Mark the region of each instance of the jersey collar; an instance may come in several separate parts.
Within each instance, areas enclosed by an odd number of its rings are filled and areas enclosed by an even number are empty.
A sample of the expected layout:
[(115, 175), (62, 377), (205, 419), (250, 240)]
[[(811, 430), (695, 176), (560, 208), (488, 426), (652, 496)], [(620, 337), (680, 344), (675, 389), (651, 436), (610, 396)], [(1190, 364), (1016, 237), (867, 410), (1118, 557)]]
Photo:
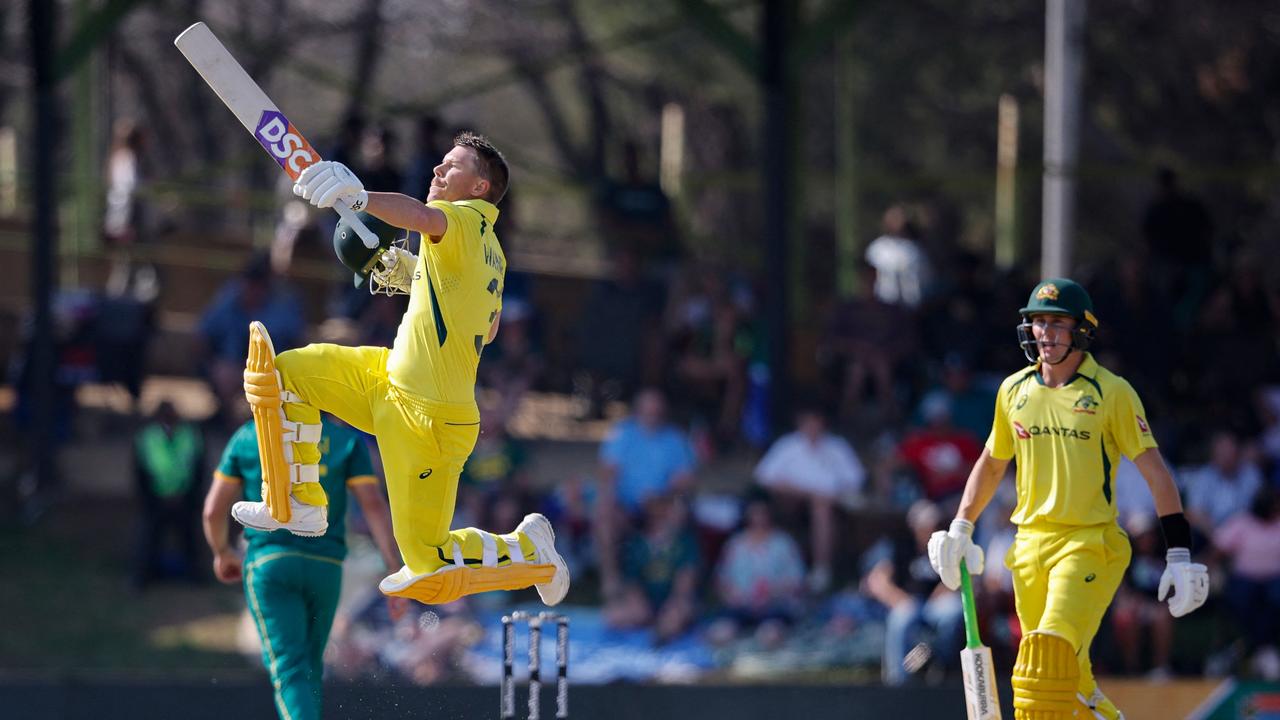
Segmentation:
[[(1090, 352), (1083, 352), (1084, 358), (1081, 364), (1073, 375), (1062, 387), (1069, 386), (1078, 379), (1083, 378), (1087, 379), (1092, 385), (1097, 385), (1096, 378), (1100, 367)], [(1040, 370), (1042, 360), (1037, 360), (1033, 367), (1035, 379), (1038, 385), (1044, 386), (1044, 380)]]
[(468, 207), (480, 213), (487, 221), (490, 226), (495, 224), (500, 211), (492, 204), (485, 200), (478, 198), (455, 201), (456, 205)]

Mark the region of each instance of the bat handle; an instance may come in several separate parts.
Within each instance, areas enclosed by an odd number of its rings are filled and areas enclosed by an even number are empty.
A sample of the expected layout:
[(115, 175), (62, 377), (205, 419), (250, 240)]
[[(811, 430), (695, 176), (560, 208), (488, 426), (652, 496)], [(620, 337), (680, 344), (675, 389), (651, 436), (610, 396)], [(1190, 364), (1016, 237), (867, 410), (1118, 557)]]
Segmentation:
[(380, 243), (378, 237), (362, 223), (350, 206), (341, 201), (337, 201), (333, 206), (339, 215), (349, 226), (353, 228), (362, 240), (365, 246), (370, 249), (378, 248)]

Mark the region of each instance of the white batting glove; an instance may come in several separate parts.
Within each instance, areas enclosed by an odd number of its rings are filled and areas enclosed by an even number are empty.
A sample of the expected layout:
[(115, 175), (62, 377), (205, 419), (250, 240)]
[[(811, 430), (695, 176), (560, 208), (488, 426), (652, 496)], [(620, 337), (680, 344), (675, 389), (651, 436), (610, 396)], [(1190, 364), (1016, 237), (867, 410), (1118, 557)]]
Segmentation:
[(1167, 552), (1167, 565), (1161, 577), (1158, 592), (1158, 601), (1164, 601), (1171, 587), (1175, 592), (1169, 599), (1169, 612), (1174, 618), (1186, 615), (1203, 605), (1207, 598), (1209, 586), (1207, 566), (1190, 562), (1190, 553), (1188, 548), (1170, 548)]
[(972, 542), (973, 522), (958, 518), (953, 520), (948, 531), (936, 531), (931, 537), (928, 544), (928, 554), (930, 563), (945, 585), (952, 590), (958, 589), (961, 583), (960, 562), (963, 558), (971, 575), (980, 575), (984, 569), (984, 554), (981, 548)]
[(361, 182), (351, 170), (341, 163), (332, 161), (320, 161), (303, 170), (293, 188), (293, 192), (318, 208), (330, 208), (340, 201), (356, 211), (362, 210), (368, 202), (368, 195)]

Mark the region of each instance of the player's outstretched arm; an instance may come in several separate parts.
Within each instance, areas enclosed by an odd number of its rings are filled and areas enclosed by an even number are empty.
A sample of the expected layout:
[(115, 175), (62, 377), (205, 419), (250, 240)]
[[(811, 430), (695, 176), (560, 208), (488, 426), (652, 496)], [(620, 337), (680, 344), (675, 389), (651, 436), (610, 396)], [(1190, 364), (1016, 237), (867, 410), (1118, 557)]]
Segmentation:
[(355, 174), (342, 163), (331, 161), (320, 161), (303, 170), (293, 188), (293, 192), (318, 208), (329, 208), (340, 202), (357, 211), (363, 210), (394, 226), (418, 232), (437, 241), (447, 230), (447, 219), (444, 213), (406, 195), (388, 192), (368, 192)]
[(967, 479), (956, 517), (971, 522), (975, 522), (992, 499), (1008, 467), (1009, 460), (992, 457), (990, 448), (984, 448)]
[(1158, 449), (1150, 448), (1132, 459), (1151, 489), (1167, 548), (1167, 564), (1159, 585), (1158, 600), (1163, 601), (1168, 597), (1170, 614), (1177, 618), (1186, 615), (1203, 605), (1207, 598), (1209, 583), (1207, 566), (1190, 562), (1191, 529), (1184, 513), (1176, 485)]

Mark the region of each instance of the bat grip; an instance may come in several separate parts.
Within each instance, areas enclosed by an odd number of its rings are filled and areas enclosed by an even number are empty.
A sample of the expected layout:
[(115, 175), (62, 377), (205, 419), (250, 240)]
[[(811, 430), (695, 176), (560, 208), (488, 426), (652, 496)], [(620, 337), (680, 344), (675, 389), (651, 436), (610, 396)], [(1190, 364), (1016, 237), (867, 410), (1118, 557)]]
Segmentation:
[(961, 559), (959, 568), (961, 573), (961, 596), (966, 635), (966, 647), (972, 649), (981, 646), (975, 601), (974, 601), (971, 577), (964, 559)]
[(332, 205), (344, 222), (354, 229), (368, 249), (373, 249), (378, 248), (380, 243), (378, 237), (362, 223), (350, 206), (339, 200)]

